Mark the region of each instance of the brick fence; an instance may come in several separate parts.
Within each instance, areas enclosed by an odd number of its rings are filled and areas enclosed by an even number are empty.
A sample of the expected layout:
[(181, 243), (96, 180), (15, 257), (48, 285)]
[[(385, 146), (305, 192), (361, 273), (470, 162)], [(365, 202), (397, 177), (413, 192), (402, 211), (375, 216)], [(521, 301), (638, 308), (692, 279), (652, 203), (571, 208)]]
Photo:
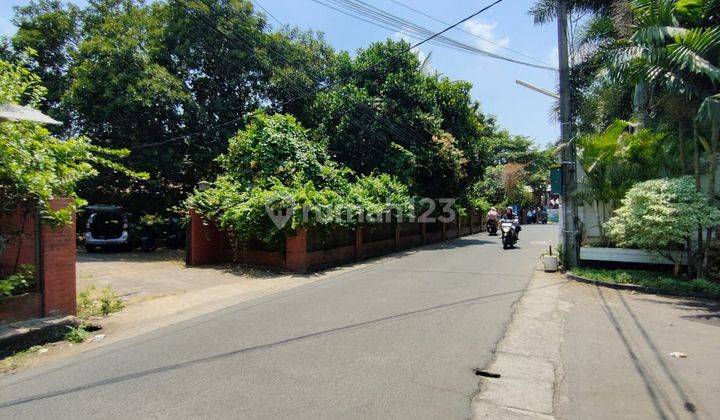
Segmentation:
[(293, 236), (287, 237), (284, 244), (276, 249), (256, 249), (250, 244), (240, 247), (234, 247), (226, 234), (211, 221), (206, 220), (191, 210), (186, 261), (188, 265), (194, 266), (232, 262), (271, 267), (293, 272), (307, 272), (374, 257), (455, 238), (483, 231), (482, 216), (475, 214), (459, 217), (452, 223), (422, 223), (380, 224), (360, 226), (353, 229), (340, 228), (324, 233), (316, 229), (298, 229)]
[[(33, 265), (36, 270), (38, 283), (35, 291), (12, 297), (0, 297), (0, 321), (25, 319), (36, 317), (62, 315), (74, 315), (76, 311), (76, 279), (75, 264), (76, 260), (75, 217), (74, 213), (70, 224), (57, 228), (37, 223), (37, 213), (33, 210), (19, 208), (14, 211), (0, 216), (0, 232), (11, 233), (12, 236), (0, 258), (0, 274), (9, 275), (19, 266), (27, 264)], [(70, 199), (58, 198), (51, 201), (52, 208), (56, 210), (67, 207), (70, 203)]]

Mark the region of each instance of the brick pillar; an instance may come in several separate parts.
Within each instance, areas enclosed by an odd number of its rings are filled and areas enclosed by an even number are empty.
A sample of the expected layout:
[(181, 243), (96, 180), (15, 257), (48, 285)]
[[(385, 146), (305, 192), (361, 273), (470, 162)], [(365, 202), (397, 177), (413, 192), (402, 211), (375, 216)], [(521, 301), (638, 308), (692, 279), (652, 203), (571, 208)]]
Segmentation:
[(355, 259), (358, 261), (362, 259), (362, 255), (363, 233), (363, 228), (362, 226), (358, 226), (355, 230)]
[(286, 238), (286, 269), (290, 271), (302, 273), (308, 271), (307, 246), (307, 229), (301, 228), (297, 230), (295, 235)]
[(192, 266), (221, 263), (225, 258), (225, 236), (223, 232), (219, 230), (213, 222), (205, 220), (197, 213), (193, 210), (190, 210), (190, 242), (187, 251), (188, 253), (186, 263)]
[(422, 245), (425, 245), (427, 242), (427, 236), (426, 227), (426, 223), (420, 223), (421, 227), (421, 241)]
[[(40, 262), (41, 260), (40, 274), (43, 290), (43, 312), (45, 316), (68, 315), (76, 315), (76, 259), (75, 216), (73, 212), (71, 224), (66, 225), (55, 228), (45, 225), (41, 226)], [(51, 201), (52, 210), (58, 210), (68, 207), (73, 200), (66, 198), (56, 198)]]

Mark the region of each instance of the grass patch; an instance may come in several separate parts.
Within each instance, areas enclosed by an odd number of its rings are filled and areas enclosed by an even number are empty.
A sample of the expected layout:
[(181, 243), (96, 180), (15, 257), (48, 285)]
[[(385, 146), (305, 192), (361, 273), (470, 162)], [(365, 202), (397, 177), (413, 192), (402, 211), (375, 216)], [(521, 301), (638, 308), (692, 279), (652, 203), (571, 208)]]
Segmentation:
[(82, 319), (86, 319), (92, 316), (96, 316), (101, 315), (106, 316), (112, 313), (121, 311), (125, 305), (123, 301), (119, 299), (117, 293), (109, 287), (105, 288), (100, 292), (92, 285), (85, 290), (79, 293), (77, 299), (77, 310), (78, 316)]
[(27, 363), (29, 357), (34, 354), (38, 353), (43, 347), (38, 345), (29, 348), (25, 350), (19, 351), (10, 356), (0, 360), (0, 372), (8, 372), (13, 371), (23, 366)]
[(720, 284), (711, 282), (704, 279), (697, 279), (687, 280), (674, 278), (669, 272), (646, 270), (622, 269), (602, 269), (594, 268), (578, 267), (572, 269), (571, 274), (590, 279), (619, 284), (629, 284), (658, 289), (659, 291), (668, 292), (700, 293), (708, 297), (716, 299), (720, 299)]

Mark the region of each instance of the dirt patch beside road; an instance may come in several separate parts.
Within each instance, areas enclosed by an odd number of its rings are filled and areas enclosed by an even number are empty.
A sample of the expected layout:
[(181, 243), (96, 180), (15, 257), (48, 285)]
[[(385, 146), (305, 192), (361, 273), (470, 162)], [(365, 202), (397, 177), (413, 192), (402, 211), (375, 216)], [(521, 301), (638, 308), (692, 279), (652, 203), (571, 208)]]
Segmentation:
[(154, 253), (141, 253), (137, 252), (123, 253), (95, 253), (89, 254), (83, 251), (78, 251), (77, 264), (77, 290), (81, 291), (93, 286), (99, 290), (110, 286), (124, 302), (131, 304), (149, 299), (189, 292), (216, 286), (261, 281), (275, 277), (279, 274), (266, 270), (228, 265), (209, 267), (185, 267), (184, 251), (172, 250), (160, 250)]

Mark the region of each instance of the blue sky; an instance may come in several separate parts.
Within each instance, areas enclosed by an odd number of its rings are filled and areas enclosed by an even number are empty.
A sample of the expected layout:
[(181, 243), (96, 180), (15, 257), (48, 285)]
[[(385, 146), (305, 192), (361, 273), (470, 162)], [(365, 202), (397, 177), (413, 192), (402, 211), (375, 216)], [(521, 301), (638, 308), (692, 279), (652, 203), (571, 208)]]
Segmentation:
[[(467, 80), (473, 83), (473, 97), (481, 103), (483, 112), (497, 116), (500, 125), (513, 133), (531, 136), (540, 146), (553, 141), (560, 135), (558, 125), (550, 116), (553, 99), (516, 85), (514, 80), (519, 79), (553, 90), (556, 85), (556, 74), (552, 71), (532, 68), (450, 49), (438, 45), (426, 44), (421, 46), (422, 54), (431, 53), (431, 67), (455, 80)], [(535, 26), (527, 13), (532, 1), (503, 1), (466, 24), (463, 28), (497, 44), (520, 51), (539, 60), (555, 65), (557, 59), (555, 25)], [(256, 0), (283, 22), (324, 32), (327, 40), (337, 49), (354, 51), (375, 41), (401, 37), (396, 33), (355, 19), (324, 7), (310, 0)], [(453, 23), (489, 4), (492, 1), (458, 0), (398, 0), (443, 21)], [(371, 4), (435, 31), (445, 28), (442, 24), (403, 8), (389, 0), (365, 0)], [(496, 53), (524, 61), (528, 59), (460, 31), (452, 30), (447, 36)], [(0, 5), (0, 32), (9, 36), (15, 30), (10, 21), (13, 6), (27, 4), (27, 0), (3, 0)], [(85, 4), (83, 0), (75, 0), (76, 4)]]

